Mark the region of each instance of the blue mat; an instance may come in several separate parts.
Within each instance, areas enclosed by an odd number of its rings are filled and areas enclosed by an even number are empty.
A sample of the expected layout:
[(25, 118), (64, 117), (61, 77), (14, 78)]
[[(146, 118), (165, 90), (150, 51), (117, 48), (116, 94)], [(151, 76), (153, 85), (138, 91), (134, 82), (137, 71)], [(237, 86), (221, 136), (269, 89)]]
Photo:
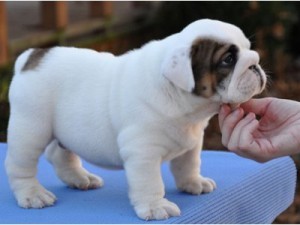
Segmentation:
[(278, 159), (262, 164), (249, 160), (241, 158), (231, 153), (224, 152), (204, 151), (202, 155), (202, 174), (214, 179), (217, 183), (218, 187), (214, 192), (198, 196), (194, 196), (178, 192), (168, 167), (165, 163), (162, 168), (166, 191), (166, 197), (177, 204), (181, 210), (181, 216), (159, 221), (142, 221), (135, 214), (127, 196), (128, 189), (124, 171), (109, 171), (84, 163), (85, 167), (90, 171), (100, 175), (105, 181), (104, 187), (100, 189), (87, 191), (81, 191), (68, 188), (57, 178), (51, 165), (42, 157), (39, 164), (38, 178), (43, 185), (57, 196), (58, 200), (54, 206), (42, 209), (23, 209), (18, 207), (12, 193), (9, 188), (3, 164), (7, 148), (6, 144), (0, 144), (0, 174), (1, 180), (0, 203), (0, 223), (74, 223), (131, 223), (216, 223), (272, 223), (275, 218), (291, 204), (294, 198), (296, 181), (296, 169), (292, 160), (288, 157)]

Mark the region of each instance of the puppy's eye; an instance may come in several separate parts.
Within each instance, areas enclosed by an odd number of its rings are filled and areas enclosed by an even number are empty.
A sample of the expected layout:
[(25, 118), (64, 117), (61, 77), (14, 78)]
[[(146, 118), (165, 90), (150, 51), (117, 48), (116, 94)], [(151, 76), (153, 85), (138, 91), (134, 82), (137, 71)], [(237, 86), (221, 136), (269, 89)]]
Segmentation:
[(229, 51), (223, 58), (222, 62), (221, 60), (221, 65), (224, 66), (230, 66), (234, 64), (236, 60), (235, 56), (231, 53)]

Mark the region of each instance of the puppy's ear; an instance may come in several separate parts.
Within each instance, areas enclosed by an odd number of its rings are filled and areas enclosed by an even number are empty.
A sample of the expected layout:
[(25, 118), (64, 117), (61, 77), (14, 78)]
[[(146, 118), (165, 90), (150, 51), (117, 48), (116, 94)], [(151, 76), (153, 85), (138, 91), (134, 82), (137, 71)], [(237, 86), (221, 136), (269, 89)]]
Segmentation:
[(175, 49), (168, 53), (162, 65), (162, 74), (171, 82), (176, 86), (188, 92), (192, 92), (195, 86), (195, 83), (191, 64), (190, 51), (190, 47), (181, 47)]

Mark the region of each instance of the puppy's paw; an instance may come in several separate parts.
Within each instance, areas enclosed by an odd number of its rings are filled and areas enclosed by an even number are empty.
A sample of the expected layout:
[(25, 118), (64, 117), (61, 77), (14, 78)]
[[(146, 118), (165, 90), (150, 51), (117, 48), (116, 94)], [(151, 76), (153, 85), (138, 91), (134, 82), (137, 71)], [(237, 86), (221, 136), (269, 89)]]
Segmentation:
[(134, 207), (137, 214), (141, 219), (148, 220), (164, 220), (170, 218), (168, 217), (179, 216), (180, 214), (180, 210), (176, 204), (171, 202), (164, 198), (150, 203), (140, 204)]
[(69, 169), (69, 171), (64, 171), (60, 173), (60, 177), (69, 187), (83, 190), (96, 189), (101, 187), (105, 184), (104, 183), (103, 179), (93, 174), (88, 172), (82, 168), (79, 168), (75, 169)]
[(15, 192), (15, 195), (19, 206), (23, 208), (43, 208), (48, 206), (52, 206), (55, 202), (56, 198), (54, 194), (48, 191), (40, 185), (39, 186), (35, 186), (27, 189), (22, 189)]
[(216, 189), (216, 185), (215, 181), (209, 178), (204, 178), (206, 177), (199, 176), (199, 177), (191, 179), (184, 181), (179, 184), (178, 185), (178, 189), (185, 192), (196, 195), (198, 195), (202, 193), (209, 193)]

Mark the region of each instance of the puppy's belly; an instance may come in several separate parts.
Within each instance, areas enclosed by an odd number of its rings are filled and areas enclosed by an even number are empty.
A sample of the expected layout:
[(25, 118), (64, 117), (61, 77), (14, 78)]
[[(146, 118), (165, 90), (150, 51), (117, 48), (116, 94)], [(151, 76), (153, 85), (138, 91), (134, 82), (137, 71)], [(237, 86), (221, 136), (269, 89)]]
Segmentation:
[[(120, 156), (117, 141), (117, 133), (115, 133), (112, 127), (111, 122), (109, 119), (108, 113), (104, 104), (100, 104), (102, 107), (97, 108), (92, 106), (88, 106), (81, 102), (81, 104), (72, 106), (65, 103), (63, 104), (64, 110), (59, 110), (55, 117), (54, 132), (55, 137), (61, 145), (78, 155), (87, 161), (102, 167), (114, 168), (118, 169), (123, 167), (123, 162)], [(80, 107), (85, 110), (80, 110)]]
[(95, 146), (88, 146), (88, 147), (79, 144), (78, 147), (75, 147), (73, 152), (80, 156), (83, 159), (89, 162), (98, 166), (110, 169), (123, 169), (123, 162), (119, 154), (119, 150), (115, 144), (110, 144), (106, 142), (107, 143), (103, 142), (99, 143), (94, 145)]
[(82, 129), (77, 131), (65, 129), (61, 129), (61, 130), (56, 137), (61, 145), (71, 151), (78, 155), (83, 159), (89, 162), (98, 166), (107, 168), (112, 169), (123, 169), (123, 162), (119, 154), (119, 149), (116, 140), (109, 131), (99, 132), (95, 129), (90, 128), (88, 129)]

